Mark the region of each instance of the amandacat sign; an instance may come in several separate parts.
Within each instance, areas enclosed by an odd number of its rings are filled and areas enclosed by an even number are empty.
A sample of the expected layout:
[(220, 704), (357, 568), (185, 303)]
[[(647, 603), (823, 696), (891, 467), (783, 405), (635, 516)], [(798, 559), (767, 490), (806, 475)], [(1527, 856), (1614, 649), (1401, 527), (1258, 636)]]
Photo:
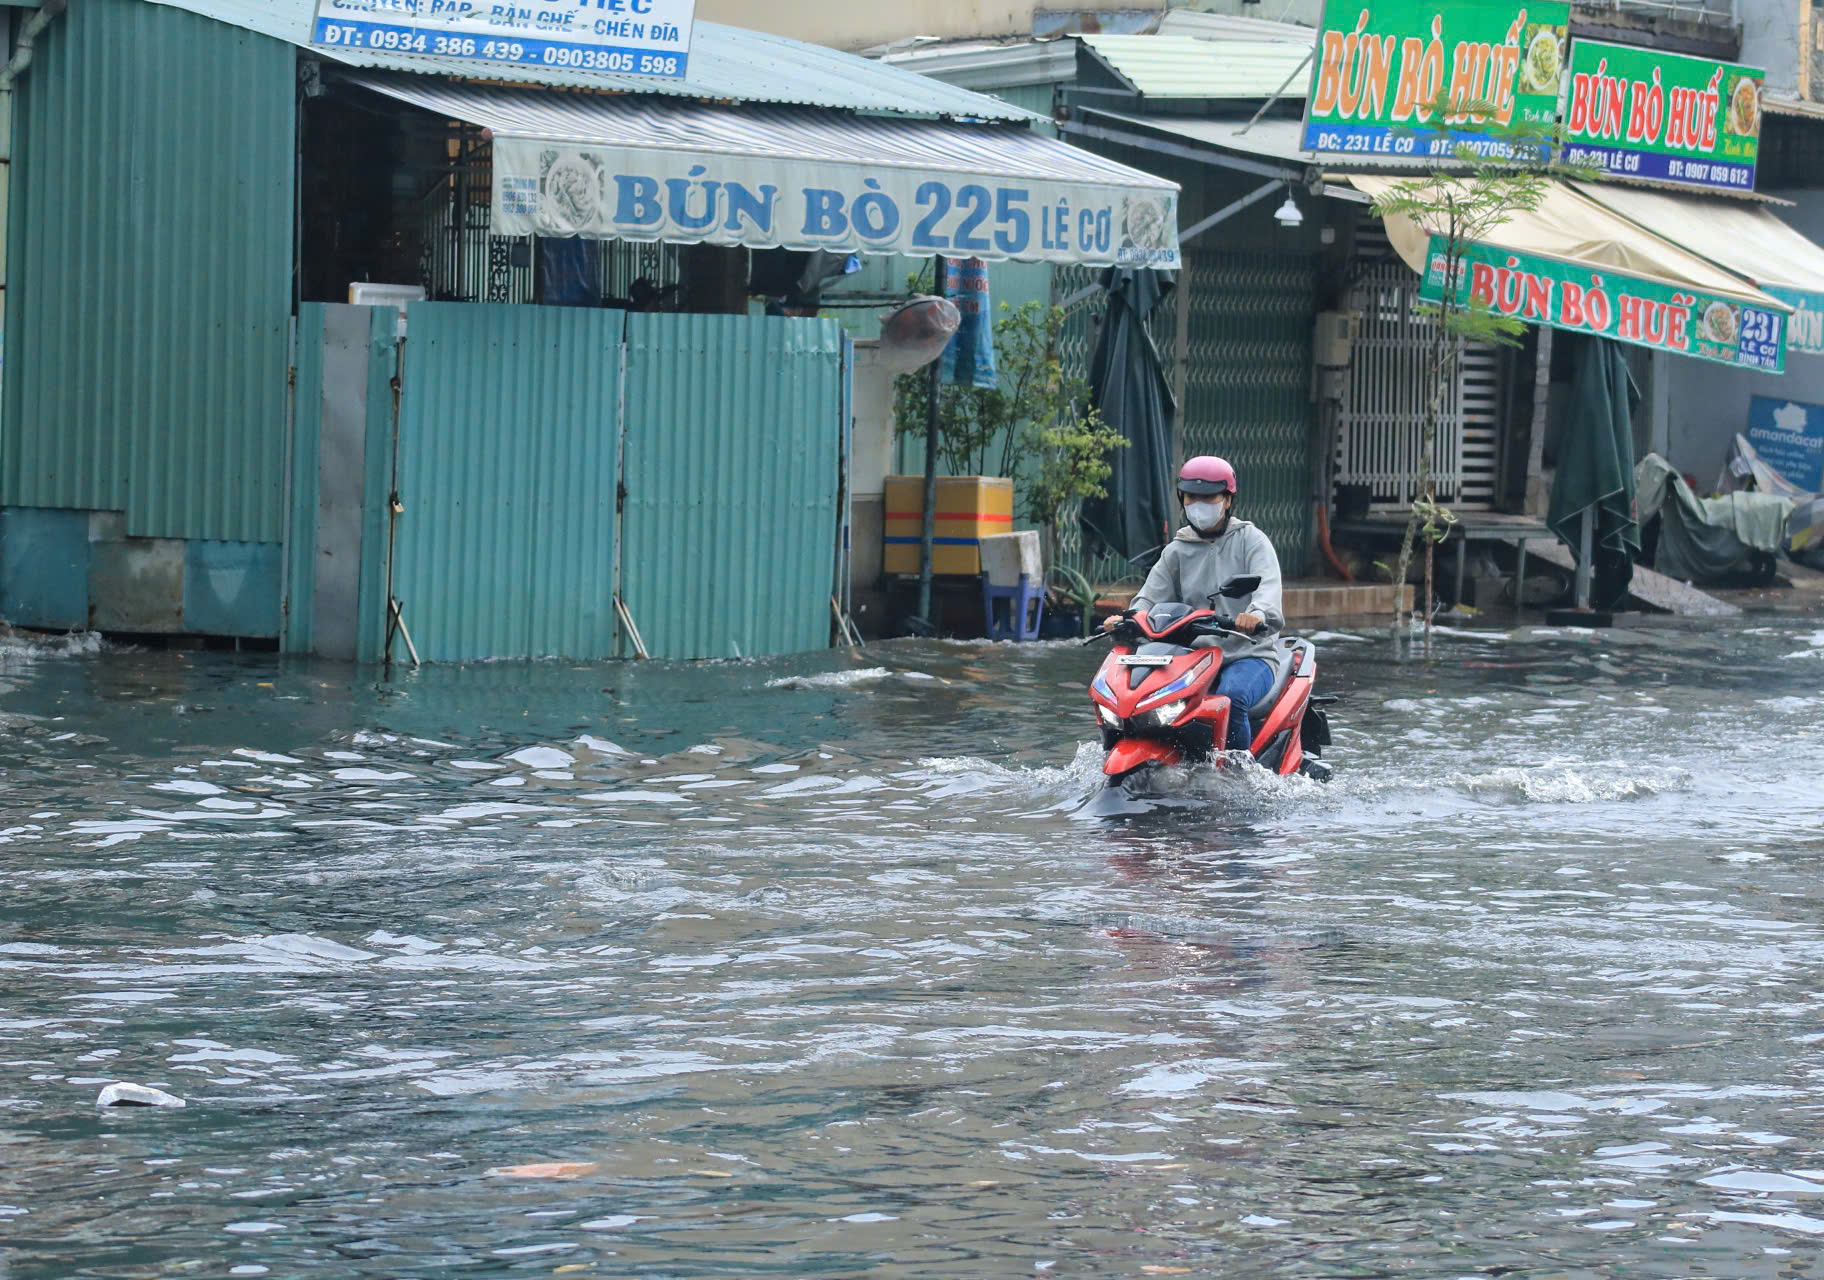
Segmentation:
[(1476, 137), (1478, 129), (1494, 133), (1524, 125), (1551, 125), (1557, 118), (1568, 43), (1568, 3), (1505, 4), (1476, 0), (1326, 0), (1309, 95), (1303, 141), (1308, 150), (1365, 155), (1451, 155), (1459, 144), (1493, 155), (1507, 155), (1512, 147), (1497, 137)]
[[(1599, 335), (1627, 343), (1770, 372), (1784, 372), (1786, 315), (1751, 303), (1610, 270), (1601, 270), (1479, 243), (1465, 247), (1457, 283), (1456, 300), (1525, 322)], [(1447, 265), (1444, 240), (1434, 235), (1429, 243), (1420, 298), (1433, 303), (1443, 300)]]

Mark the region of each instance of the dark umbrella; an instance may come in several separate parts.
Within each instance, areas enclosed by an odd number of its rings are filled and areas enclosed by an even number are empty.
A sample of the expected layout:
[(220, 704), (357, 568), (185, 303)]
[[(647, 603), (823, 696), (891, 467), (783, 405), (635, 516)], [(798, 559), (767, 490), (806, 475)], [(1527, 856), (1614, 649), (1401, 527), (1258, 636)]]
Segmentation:
[(1635, 499), (1632, 415), (1639, 396), (1619, 343), (1592, 336), (1586, 339), (1576, 370), (1548, 506), (1547, 526), (1579, 556), (1588, 554), (1591, 580), (1589, 604), (1599, 609), (1611, 609), (1624, 598), (1632, 575), (1632, 553), (1640, 550), (1639, 532), (1633, 509)]
[(1143, 323), (1175, 287), (1172, 274), (1149, 269), (1110, 267), (1103, 273), (1101, 284), (1107, 295), (1107, 308), (1090, 368), (1090, 399), (1108, 425), (1128, 439), (1129, 447), (1113, 450), (1105, 497), (1084, 500), (1079, 519), (1088, 545), (1099, 544), (1128, 559), (1163, 545), (1175, 516), (1172, 498), (1172, 426), (1177, 407), (1158, 353)]

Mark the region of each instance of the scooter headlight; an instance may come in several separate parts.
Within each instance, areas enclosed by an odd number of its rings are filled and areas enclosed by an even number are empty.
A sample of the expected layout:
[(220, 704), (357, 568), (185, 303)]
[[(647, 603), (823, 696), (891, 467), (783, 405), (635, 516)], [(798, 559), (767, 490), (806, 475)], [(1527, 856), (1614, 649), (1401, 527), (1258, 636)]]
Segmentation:
[[(1149, 699), (1156, 699), (1187, 690), (1200, 679), (1210, 666), (1212, 659), (1206, 656), (1181, 677), (1148, 695)], [(1180, 701), (1174, 704), (1181, 711), (1184, 703)]]
[(1177, 700), (1153, 709), (1138, 716), (1137, 720), (1145, 726), (1161, 729), (1170, 727), (1184, 711), (1187, 704), (1186, 700)]
[(1102, 722), (1111, 729), (1119, 729), (1121, 722), (1120, 718), (1111, 709), (1104, 705), (1097, 703), (1096, 709)]

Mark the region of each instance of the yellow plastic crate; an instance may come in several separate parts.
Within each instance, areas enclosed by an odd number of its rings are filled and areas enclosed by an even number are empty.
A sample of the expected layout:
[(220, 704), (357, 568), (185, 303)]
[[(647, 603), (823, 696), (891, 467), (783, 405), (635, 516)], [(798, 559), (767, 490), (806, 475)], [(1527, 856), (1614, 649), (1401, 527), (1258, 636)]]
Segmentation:
[[(932, 559), (933, 574), (974, 575), (981, 573), (980, 538), (1012, 531), (1013, 488), (1010, 478), (970, 476), (938, 478)], [(884, 485), (884, 572), (891, 574), (918, 574), (923, 512), (923, 476), (887, 476)]]

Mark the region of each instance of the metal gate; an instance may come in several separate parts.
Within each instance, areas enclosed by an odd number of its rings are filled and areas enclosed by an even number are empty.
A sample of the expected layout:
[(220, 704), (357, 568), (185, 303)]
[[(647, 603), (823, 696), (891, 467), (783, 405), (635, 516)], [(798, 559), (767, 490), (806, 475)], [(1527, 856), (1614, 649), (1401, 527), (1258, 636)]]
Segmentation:
[(410, 305), (395, 429), (387, 448), (391, 481), (368, 485), (366, 508), (383, 513), (386, 598), (397, 598), (418, 656), (426, 660), (558, 657), (589, 659), (632, 655), (629, 618), (653, 658), (751, 657), (827, 646), (842, 527), (839, 510), (845, 463), (843, 332), (834, 320), (636, 314), (604, 309), (429, 302)]
[[(1288, 577), (1300, 573), (1309, 553), (1314, 430), (1310, 394), (1318, 260), (1313, 254), (1186, 250), (1178, 281), (1186, 306), (1162, 305), (1147, 326), (1163, 359), (1168, 378), (1185, 388), (1175, 427), (1175, 448), (1180, 457), (1213, 452), (1237, 466), (1242, 486), (1240, 513), (1271, 536)], [(1085, 377), (1102, 306), (1098, 294), (1073, 307), (1060, 342), (1066, 372)], [(1083, 553), (1072, 511), (1062, 520), (1060, 553), (1102, 584), (1144, 576), (1145, 564), (1130, 566), (1116, 556), (1093, 560)], [(1054, 291), (1068, 297), (1096, 275), (1088, 269), (1058, 269)]]
[[(1355, 281), (1347, 306), (1360, 317), (1337, 440), (1336, 482), (1369, 485), (1372, 505), (1382, 509), (1403, 508), (1412, 496), (1410, 489), (1420, 459), (1422, 426), (1432, 388), (1430, 373), (1436, 327), (1418, 312), (1419, 278), (1389, 249), (1380, 223), (1365, 214), (1357, 227), (1357, 254), (1384, 258)], [(1500, 358), (1493, 344), (1461, 343), (1454, 377), (1440, 407), (1433, 470), (1439, 496), (1466, 510), (1489, 510), (1495, 505), (1498, 464)]]
[(1309, 553), (1315, 440), (1311, 394), (1313, 332), (1317, 308), (1317, 254), (1226, 252), (1188, 252), (1189, 324), (1185, 394), (1179, 437), (1184, 455), (1218, 454), (1236, 465), (1239, 483), (1238, 514), (1258, 525), (1272, 539), (1286, 577), (1302, 573)]
[(420, 656), (428, 660), (558, 656), (595, 659), (613, 654), (616, 628), (612, 603), (622, 312), (493, 304), (424, 303), (411, 305), (403, 365), (394, 489), (403, 508), (394, 522), (391, 582)]

